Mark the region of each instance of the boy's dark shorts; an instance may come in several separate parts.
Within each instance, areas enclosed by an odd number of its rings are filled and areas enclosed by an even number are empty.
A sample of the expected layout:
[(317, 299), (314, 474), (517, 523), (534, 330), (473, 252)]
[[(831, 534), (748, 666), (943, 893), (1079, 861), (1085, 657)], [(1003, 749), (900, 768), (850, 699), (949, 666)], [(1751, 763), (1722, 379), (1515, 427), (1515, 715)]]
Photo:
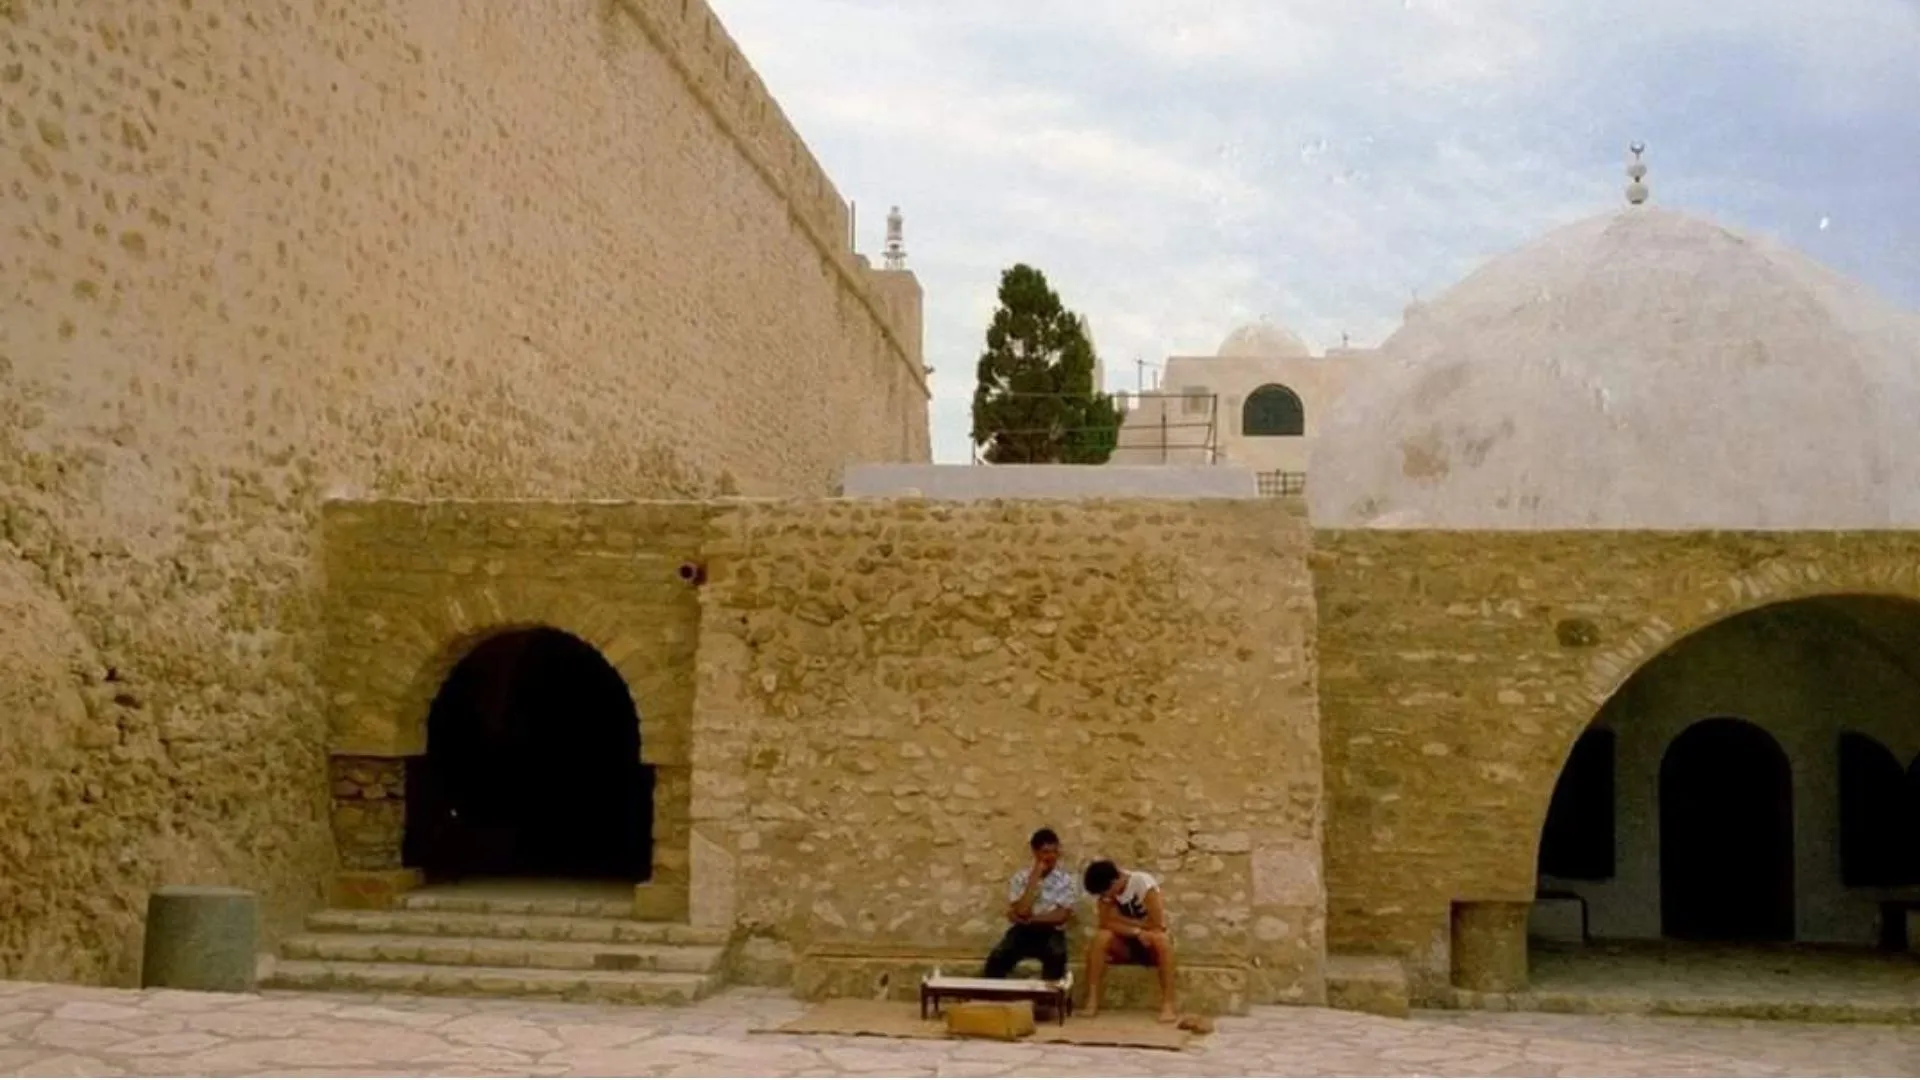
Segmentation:
[(1124, 948), (1125, 958), (1118, 962), (1123, 964), (1152, 967), (1158, 964), (1155, 955), (1150, 947), (1138, 937), (1115, 938)]

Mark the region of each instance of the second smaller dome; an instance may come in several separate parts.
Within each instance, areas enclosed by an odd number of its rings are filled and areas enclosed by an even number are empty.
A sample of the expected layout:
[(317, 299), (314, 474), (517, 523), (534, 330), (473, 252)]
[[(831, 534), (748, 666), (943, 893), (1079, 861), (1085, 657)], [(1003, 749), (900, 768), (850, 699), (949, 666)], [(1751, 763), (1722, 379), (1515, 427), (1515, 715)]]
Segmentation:
[(1265, 321), (1239, 327), (1227, 336), (1217, 351), (1217, 357), (1295, 358), (1312, 356), (1311, 351), (1304, 342), (1285, 328)]

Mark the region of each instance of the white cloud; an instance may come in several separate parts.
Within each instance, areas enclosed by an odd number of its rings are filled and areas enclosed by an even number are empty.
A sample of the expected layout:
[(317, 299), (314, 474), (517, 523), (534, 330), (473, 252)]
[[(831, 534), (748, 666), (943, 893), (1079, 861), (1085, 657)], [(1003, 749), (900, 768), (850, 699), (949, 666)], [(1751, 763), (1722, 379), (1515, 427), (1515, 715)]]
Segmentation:
[[(863, 249), (877, 248), (881, 206), (904, 206), (912, 264), (926, 288), (926, 346), (935, 374), (936, 455), (966, 461), (967, 401), (1000, 270), (1020, 260), (1043, 268), (1069, 305), (1089, 315), (1113, 384), (1133, 385), (1133, 359), (1210, 350), (1236, 323), (1271, 316), (1320, 346), (1385, 336), (1413, 289), (1432, 296), (1484, 259), (1558, 223), (1620, 205), (1625, 143), (1648, 140), (1655, 198), (1819, 244), (1815, 251), (1911, 302), (1920, 297), (1920, 258), (1889, 253), (1920, 251), (1919, 138), (1907, 110), (1920, 98), (1920, 6), (1909, 0), (1834, 0), (1822, 7), (1784, 0), (1628, 0), (1600, 5), (1561, 0), (1052, 0), (712, 0), (722, 19), (861, 217)], [(1847, 220), (1874, 220), (1875, 229), (1844, 229)]]

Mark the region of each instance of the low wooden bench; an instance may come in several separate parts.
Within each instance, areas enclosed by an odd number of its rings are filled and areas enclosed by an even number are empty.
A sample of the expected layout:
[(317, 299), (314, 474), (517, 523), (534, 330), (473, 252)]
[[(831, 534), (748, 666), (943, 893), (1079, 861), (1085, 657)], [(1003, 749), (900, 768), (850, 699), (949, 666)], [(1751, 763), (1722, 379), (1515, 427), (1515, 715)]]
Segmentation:
[(939, 975), (927, 975), (920, 982), (920, 1014), (923, 1019), (937, 1017), (942, 1002), (947, 1000), (1032, 1001), (1037, 1008), (1044, 1006), (1052, 1009), (1057, 1023), (1063, 1025), (1072, 1010), (1072, 977), (1070, 973), (1059, 982), (1040, 979), (996, 979)]

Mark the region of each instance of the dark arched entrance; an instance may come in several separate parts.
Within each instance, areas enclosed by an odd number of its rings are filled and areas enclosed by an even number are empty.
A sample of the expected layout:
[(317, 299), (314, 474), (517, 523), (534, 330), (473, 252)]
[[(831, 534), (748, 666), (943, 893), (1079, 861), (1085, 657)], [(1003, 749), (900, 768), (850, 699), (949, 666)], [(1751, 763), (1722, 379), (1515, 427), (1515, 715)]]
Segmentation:
[(1661, 762), (1659, 783), (1660, 863), (1662, 933), (1669, 938), (1706, 941), (1791, 941), (1794, 937), (1794, 888), (1791, 768), (1786, 754), (1772, 736), (1752, 723), (1734, 718), (1714, 718), (1695, 723), (1672, 741)]
[(427, 724), (427, 753), (409, 761), (406, 797), (405, 861), (435, 881), (474, 877), (536, 877), (643, 881), (651, 870), (652, 774), (639, 760), (639, 718), (623, 678), (593, 647), (559, 630), (535, 629), (503, 633), (480, 644), (455, 667), (433, 701)]

